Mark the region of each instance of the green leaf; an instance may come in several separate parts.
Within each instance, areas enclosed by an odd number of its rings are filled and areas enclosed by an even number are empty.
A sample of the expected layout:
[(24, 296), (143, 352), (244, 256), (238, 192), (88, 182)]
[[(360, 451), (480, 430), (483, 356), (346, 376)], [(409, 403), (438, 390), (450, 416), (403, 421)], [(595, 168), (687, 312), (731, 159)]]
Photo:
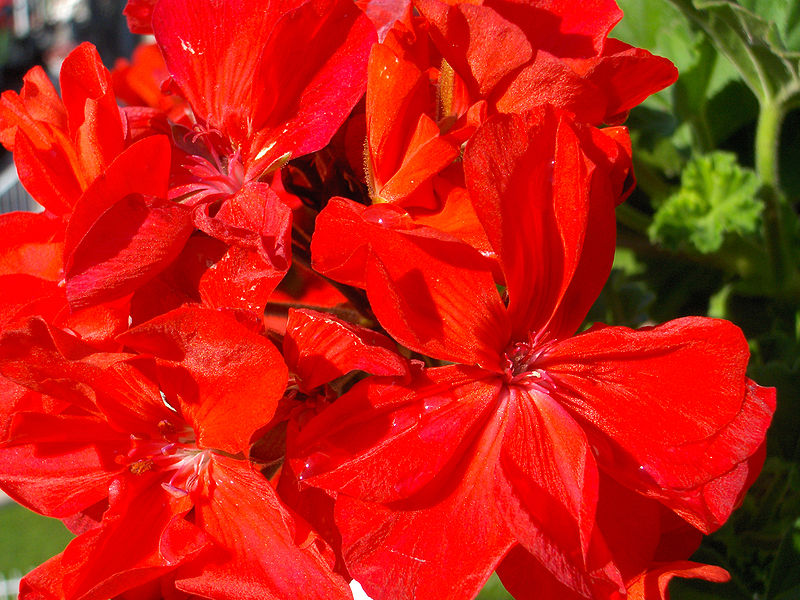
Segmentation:
[(487, 582), (475, 600), (513, 600), (513, 597), (506, 591), (496, 573), (493, 573), (491, 577)]
[[(669, 0), (704, 30), (718, 50), (727, 57), (762, 103), (780, 102), (785, 103), (796, 99), (800, 94), (800, 53), (787, 47), (782, 35), (789, 35), (793, 42), (799, 34), (793, 24), (797, 19), (797, 10), (793, 8), (784, 10), (773, 9), (766, 12), (764, 18), (741, 4), (727, 0)], [(752, 8), (761, 10), (763, 2), (749, 1)], [(784, 20), (780, 25), (769, 17)], [(774, 1), (770, 4), (783, 4)]]
[(788, 600), (800, 597), (800, 571), (796, 568), (800, 563), (800, 518), (782, 539), (768, 582), (766, 600)]
[(703, 254), (714, 252), (721, 247), (726, 234), (733, 233), (743, 235), (754, 233), (759, 229), (763, 206), (756, 196), (760, 186), (758, 178), (753, 172), (738, 165), (735, 154), (723, 152), (714, 152), (707, 155), (696, 157), (688, 163), (682, 175), (680, 190), (668, 198), (659, 208), (648, 231), (651, 240), (675, 250), (683, 248), (688, 244)]

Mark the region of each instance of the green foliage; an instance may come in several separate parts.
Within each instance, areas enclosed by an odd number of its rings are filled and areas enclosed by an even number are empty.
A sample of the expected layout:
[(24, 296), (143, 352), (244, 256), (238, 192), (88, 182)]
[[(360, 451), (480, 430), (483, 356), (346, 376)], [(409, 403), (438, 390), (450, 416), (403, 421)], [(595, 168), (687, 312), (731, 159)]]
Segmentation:
[[(736, 68), (752, 91), (762, 100), (791, 96), (800, 92), (800, 54), (788, 48), (782, 38), (781, 32), (794, 42), (796, 36), (797, 9), (769, 9), (764, 13), (757, 13), (748, 9), (746, 5), (726, 0), (669, 0), (678, 8), (701, 27), (719, 52), (725, 56)], [(746, 3), (756, 10), (762, 9), (769, 3), (755, 0)], [(770, 5), (791, 3), (771, 2)], [(779, 22), (769, 19), (781, 19), (785, 21)]]
[(743, 235), (755, 233), (759, 228), (763, 204), (755, 197), (761, 184), (753, 172), (738, 165), (735, 154), (724, 152), (715, 152), (710, 154), (696, 157), (687, 164), (682, 174), (680, 189), (668, 198), (658, 209), (649, 230), (651, 240), (675, 250), (683, 248), (688, 242), (695, 249), (704, 254), (720, 250), (726, 234), (733, 233)]
[(63, 550), (72, 536), (58, 520), (40, 516), (16, 504), (11, 504), (0, 507), (0, 572), (7, 574), (13, 571), (26, 572)]
[(475, 600), (513, 600), (513, 598), (504, 588), (499, 578), (496, 574), (492, 574), (491, 578), (489, 579), (484, 587)]

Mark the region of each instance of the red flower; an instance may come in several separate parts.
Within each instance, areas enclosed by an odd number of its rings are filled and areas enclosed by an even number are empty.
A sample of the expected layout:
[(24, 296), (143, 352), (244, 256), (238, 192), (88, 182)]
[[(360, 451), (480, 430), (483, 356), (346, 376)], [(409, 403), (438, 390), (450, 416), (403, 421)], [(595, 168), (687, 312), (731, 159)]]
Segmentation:
[(206, 146), (189, 147), (185, 164), (195, 176), (173, 193), (230, 194), (247, 181), (255, 181), (291, 159), (325, 147), (363, 93), (368, 52), (375, 39), (374, 28), (367, 17), (348, 0), (310, 0), (292, 5), (264, 4), (256, 0), (234, 0), (223, 2), (176, 0), (158, 0), (152, 15), (154, 33), (164, 56), (176, 90), (190, 103), (198, 123), (197, 132)]
[(0, 140), (6, 148), (13, 152), (20, 180), (32, 197), (53, 214), (61, 216), (69, 213), (83, 191), (103, 172), (125, 147), (126, 130), (111, 86), (110, 75), (103, 65), (94, 47), (83, 43), (65, 59), (61, 73), (62, 102), (43, 70), (37, 66), (26, 74), (21, 96), (11, 91), (4, 92), (0, 101)]
[(47, 395), (20, 400), (10, 415), (11, 423), (0, 450), (3, 489), (21, 502), (48, 515), (64, 518), (82, 533), (61, 554), (32, 573), (23, 581), (22, 598), (100, 599), (147, 589), (149, 597), (161, 597), (161, 586), (208, 598), (349, 598), (346, 582), (331, 572), (331, 554), (308, 526), (282, 505), (271, 485), (248, 459), (252, 435), (269, 421), (286, 384), (286, 368), (272, 344), (220, 312), (184, 308), (127, 332), (120, 341), (140, 354), (96, 354), (75, 338), (33, 320), (26, 329), (7, 332), (0, 341), (0, 372), (13, 381)]
[(383, 214), (363, 218), (360, 250), (316, 244), (314, 260), (335, 278), (366, 287), (373, 309), (387, 331), (411, 350), (461, 364), (417, 371), (410, 382), (371, 378), (352, 389), (301, 432), (293, 463), (303, 479), (336, 495), (337, 522), (342, 531), (345, 562), (352, 575), (376, 598), (471, 597), (512, 548), (522, 546), (559, 584), (582, 596), (606, 596), (627, 586), (597, 515), (601, 470), (630, 490), (657, 500), (705, 533), (721, 525), (733, 509), (758, 466), (751, 459), (761, 446), (774, 408), (774, 391), (760, 388), (745, 378), (748, 349), (742, 333), (728, 322), (692, 317), (636, 332), (622, 327), (598, 327), (571, 338), (605, 281), (614, 251), (614, 201), (622, 193), (612, 167), (588, 144), (593, 161), (581, 149), (587, 133), (600, 142), (602, 134), (578, 131), (565, 116), (546, 112), (530, 127), (518, 116), (494, 117), (475, 134), (465, 153), (467, 188), (501, 267), (507, 303), (498, 293), (490, 267), (460, 244), (412, 229)]
[(431, 35), (439, 50), (467, 85), (473, 98), (487, 98), (492, 112), (518, 113), (546, 103), (572, 111), (579, 121), (597, 124), (603, 123), (616, 124), (625, 120), (628, 111), (650, 95), (674, 82), (678, 73), (670, 61), (606, 36), (623, 15), (613, 0), (595, 0), (578, 4), (561, 0), (538, 0), (531, 2), (512, 0), (489, 0), (478, 2), (430, 0), (416, 0), (415, 4), (432, 27)]

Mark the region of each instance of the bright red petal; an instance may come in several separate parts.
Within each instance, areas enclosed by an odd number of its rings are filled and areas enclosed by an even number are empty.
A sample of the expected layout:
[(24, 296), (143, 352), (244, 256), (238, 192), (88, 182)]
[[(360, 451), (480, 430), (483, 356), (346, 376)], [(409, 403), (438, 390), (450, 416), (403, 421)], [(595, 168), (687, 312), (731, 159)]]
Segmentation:
[[(591, 213), (609, 233), (602, 248), (593, 248), (602, 267), (596, 270), (598, 283), (610, 269), (614, 248), (613, 203), (607, 194), (591, 194), (591, 176), (594, 166), (584, 154), (576, 130), (564, 114), (549, 110), (540, 112), (532, 127), (517, 115), (496, 116), (473, 135), (465, 157), (466, 180), (475, 209), (499, 258), (505, 276), (509, 300), (509, 310), (516, 340), (525, 340), (531, 331), (556, 337), (569, 331), (563, 331), (557, 315), (562, 300), (578, 268)], [(580, 307), (570, 307), (585, 313), (595, 298), (591, 298)], [(591, 286), (597, 294), (600, 288), (596, 284)]]
[(255, 431), (269, 422), (284, 391), (287, 380), (287, 369), (278, 350), (265, 338), (252, 332), (230, 316), (218, 311), (196, 308), (181, 308), (136, 327), (118, 338), (124, 344), (142, 353), (152, 354), (159, 359), (159, 377), (162, 390), (196, 432), (198, 446), (222, 450), (233, 454), (249, 452), (250, 441)]
[(299, 309), (290, 309), (284, 342), (284, 356), (292, 371), (296, 373), (303, 390), (308, 391), (354, 370), (358, 370), (377, 375), (404, 375), (408, 373), (408, 362), (396, 353), (396, 345), (388, 338), (371, 330), (338, 319), (329, 314)]
[[(381, 323), (393, 337), (408, 347), (434, 357), (469, 364), (480, 364), (499, 369), (499, 355), (508, 341), (506, 315), (491, 272), (491, 264), (473, 248), (447, 234), (415, 224), (404, 211), (390, 204), (381, 204), (368, 207), (340, 198), (333, 198), (317, 219), (312, 248), (313, 268), (328, 276), (347, 283), (366, 287), (371, 306)], [(351, 233), (344, 240), (340, 233), (346, 226)]]
[(209, 598), (224, 600), (331, 600), (352, 598), (344, 578), (332, 571), (332, 565), (319, 546), (321, 542), (306, 524), (296, 518), (281, 504), (268, 480), (246, 463), (214, 454), (209, 468), (214, 482), (208, 490), (208, 498), (195, 506), (195, 521), (226, 553), (223, 559), (205, 564), (199, 569), (184, 569), (175, 583), (180, 589)]
[(651, 329), (635, 331), (620, 327), (599, 328), (554, 345), (538, 366), (554, 379), (552, 395), (589, 423), (590, 440), (597, 447), (599, 464), (620, 481), (659, 499), (696, 527), (708, 533), (725, 521), (737, 502), (748, 477), (748, 462), (761, 446), (774, 409), (774, 392), (750, 384), (745, 377), (749, 348), (740, 330), (726, 321), (685, 317)]

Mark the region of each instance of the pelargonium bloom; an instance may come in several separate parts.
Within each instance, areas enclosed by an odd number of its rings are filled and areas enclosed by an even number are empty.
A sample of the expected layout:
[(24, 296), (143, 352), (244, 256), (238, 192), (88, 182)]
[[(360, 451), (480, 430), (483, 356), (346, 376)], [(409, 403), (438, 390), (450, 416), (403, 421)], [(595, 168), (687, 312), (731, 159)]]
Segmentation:
[(303, 2), (267, 4), (254, 0), (234, 0), (223, 2), (176, 0), (157, 0), (152, 13), (152, 28), (171, 75), (172, 89), (189, 102), (197, 122), (196, 130), (175, 141), (187, 151), (182, 165), (186, 170), (173, 193), (177, 196), (192, 194), (194, 203), (205, 197), (233, 194), (244, 183), (258, 180), (290, 159), (318, 150), (326, 145), (364, 92), (367, 56), (375, 38), (375, 29), (367, 17), (349, 0), (307, 0)]
[[(598, 513), (601, 476), (607, 476), (632, 492), (658, 501), (695, 528), (708, 533), (724, 522), (760, 467), (759, 453), (774, 407), (774, 390), (759, 388), (744, 376), (749, 351), (742, 333), (727, 321), (689, 317), (642, 330), (599, 326), (573, 336), (607, 276), (614, 247), (614, 186), (609, 178), (605, 186), (590, 176), (609, 177), (583, 154), (577, 130), (564, 115), (544, 112), (530, 124), (517, 115), (493, 117), (475, 134), (465, 152), (467, 188), (502, 270), (502, 297), (490, 267), (452, 241), (446, 244), (399, 229), (391, 219), (371, 221), (387, 229), (384, 242), (376, 231), (346, 263), (336, 262), (347, 251), (318, 243), (319, 263), (365, 287), (384, 329), (412, 350), (456, 364), (417, 370), (409, 380), (370, 378), (353, 388), (301, 431), (292, 463), (304, 481), (333, 493), (347, 568), (374, 598), (471, 598), (496, 567), (502, 576), (520, 577), (519, 571), (501, 567), (519, 546), (561, 587), (582, 598), (606, 598), (623, 592), (631, 580), (619, 565)], [(425, 257), (436, 245), (445, 252)]]
[(33, 319), (20, 329), (7, 331), (0, 340), (0, 373), (34, 393), (0, 415), (7, 426), (0, 448), (1, 486), (14, 498), (33, 509), (63, 519), (80, 534), (61, 554), (24, 578), (20, 598), (102, 599), (130, 592), (144, 597), (273, 598), (350, 598), (347, 582), (331, 571), (333, 556), (306, 523), (283, 505), (272, 486), (248, 457), (253, 434), (269, 422), (286, 385), (287, 370), (275, 346), (220, 311), (180, 309), (125, 333), (120, 340), (132, 353), (97, 353), (74, 337)]

